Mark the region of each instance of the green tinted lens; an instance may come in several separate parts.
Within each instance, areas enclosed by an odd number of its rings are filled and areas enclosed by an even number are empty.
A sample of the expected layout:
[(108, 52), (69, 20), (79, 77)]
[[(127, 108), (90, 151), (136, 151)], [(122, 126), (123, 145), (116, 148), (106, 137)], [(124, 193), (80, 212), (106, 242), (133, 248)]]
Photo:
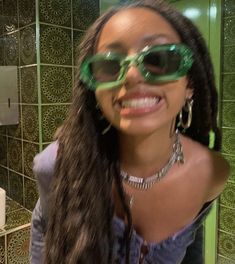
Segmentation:
[(152, 74), (156, 76), (168, 75), (174, 73), (179, 69), (181, 62), (181, 55), (176, 52), (177, 51), (171, 51), (168, 50), (164, 51), (152, 51), (145, 55), (142, 62), (144, 67), (148, 71)]
[(117, 80), (120, 73), (120, 61), (116, 59), (108, 59), (102, 58), (96, 61), (90, 62), (89, 67), (91, 74), (94, 80), (99, 83), (108, 82)]
[(161, 45), (152, 47), (147, 50), (142, 52), (139, 56), (139, 60), (138, 67), (147, 82), (152, 83), (164, 82), (173, 81), (178, 79), (186, 75), (188, 71), (191, 67), (193, 62), (193, 55), (191, 51), (188, 47), (183, 44), (167, 44), (165, 45)]

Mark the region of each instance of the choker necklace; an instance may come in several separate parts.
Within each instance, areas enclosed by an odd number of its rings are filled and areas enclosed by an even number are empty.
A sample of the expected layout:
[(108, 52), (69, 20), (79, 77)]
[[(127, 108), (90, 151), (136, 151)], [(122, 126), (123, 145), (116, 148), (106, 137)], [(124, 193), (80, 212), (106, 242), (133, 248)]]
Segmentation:
[(173, 149), (172, 154), (166, 165), (159, 171), (154, 174), (154, 175), (144, 178), (134, 176), (129, 174), (123, 170), (122, 169), (120, 173), (123, 180), (128, 184), (138, 189), (146, 190), (147, 189), (151, 188), (154, 184), (162, 179), (167, 173), (174, 164), (174, 163), (183, 164), (184, 162), (184, 157), (181, 143), (179, 138), (179, 134), (178, 130), (176, 130), (175, 135), (175, 141), (173, 145)]

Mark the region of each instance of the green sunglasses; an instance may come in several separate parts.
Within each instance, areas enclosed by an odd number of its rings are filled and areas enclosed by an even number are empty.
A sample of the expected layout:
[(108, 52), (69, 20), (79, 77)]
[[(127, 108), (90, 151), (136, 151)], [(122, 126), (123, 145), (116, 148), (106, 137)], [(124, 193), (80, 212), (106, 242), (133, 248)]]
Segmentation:
[(85, 60), (81, 65), (80, 78), (83, 82), (87, 84), (88, 88), (94, 91), (97, 89), (112, 89), (124, 83), (126, 76), (129, 67), (135, 65), (148, 83), (153, 84), (164, 82), (174, 81), (187, 74), (193, 63), (193, 53), (188, 47), (182, 44), (167, 44), (163, 45), (158, 45), (150, 47), (147, 47), (137, 54), (130, 56), (124, 56), (111, 52), (104, 54), (97, 54)]

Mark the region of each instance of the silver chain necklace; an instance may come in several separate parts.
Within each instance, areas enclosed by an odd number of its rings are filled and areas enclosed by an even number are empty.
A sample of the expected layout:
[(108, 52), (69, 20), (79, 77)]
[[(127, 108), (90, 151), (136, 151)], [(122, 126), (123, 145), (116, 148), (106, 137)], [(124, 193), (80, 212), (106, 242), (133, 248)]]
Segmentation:
[(184, 163), (184, 157), (181, 143), (179, 138), (179, 134), (178, 130), (176, 130), (175, 135), (175, 141), (172, 148), (173, 149), (172, 154), (166, 165), (159, 171), (157, 172), (153, 175), (146, 178), (137, 177), (129, 174), (123, 170), (122, 169), (120, 173), (123, 180), (128, 184), (138, 189), (142, 189), (145, 190), (151, 188), (154, 184), (162, 179), (167, 173), (174, 164), (175, 163), (181, 164)]

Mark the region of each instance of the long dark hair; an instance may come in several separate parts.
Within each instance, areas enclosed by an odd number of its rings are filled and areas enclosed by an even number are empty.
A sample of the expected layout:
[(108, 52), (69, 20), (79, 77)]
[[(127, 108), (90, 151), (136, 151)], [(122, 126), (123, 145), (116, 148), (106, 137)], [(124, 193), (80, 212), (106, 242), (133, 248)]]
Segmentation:
[[(96, 102), (94, 93), (87, 89), (85, 84), (80, 80), (78, 71), (72, 102), (68, 116), (64, 124), (58, 140), (59, 146), (56, 163), (54, 180), (51, 190), (51, 198), (52, 204), (50, 211), (46, 237), (45, 264), (53, 264), (96, 263), (109, 264), (113, 262), (113, 247), (112, 220), (114, 212), (114, 206), (111, 198), (112, 184), (116, 185), (128, 222), (124, 236), (126, 247), (126, 263), (129, 263), (129, 251), (132, 226), (130, 211), (126, 202), (119, 173), (120, 173), (117, 131), (113, 128), (105, 135), (101, 134), (104, 124), (100, 119), (99, 112), (96, 107)], [(201, 35), (191, 21), (162, 1), (156, 0), (143, 0), (121, 7), (110, 10), (101, 16), (88, 30), (80, 46), (79, 53), (78, 68), (85, 57), (95, 53), (95, 48), (101, 31), (106, 22), (116, 13), (124, 8), (145, 7), (150, 9), (163, 16), (179, 34), (183, 43), (190, 47), (194, 54), (194, 63), (188, 74), (189, 83), (194, 92), (193, 120), (191, 126), (187, 131), (186, 135), (207, 146), (209, 137), (209, 131), (214, 130), (216, 138), (215, 149), (220, 149), (220, 136), (216, 121), (217, 111), (217, 95), (214, 80), (213, 70), (209, 54), (204, 41)]]

